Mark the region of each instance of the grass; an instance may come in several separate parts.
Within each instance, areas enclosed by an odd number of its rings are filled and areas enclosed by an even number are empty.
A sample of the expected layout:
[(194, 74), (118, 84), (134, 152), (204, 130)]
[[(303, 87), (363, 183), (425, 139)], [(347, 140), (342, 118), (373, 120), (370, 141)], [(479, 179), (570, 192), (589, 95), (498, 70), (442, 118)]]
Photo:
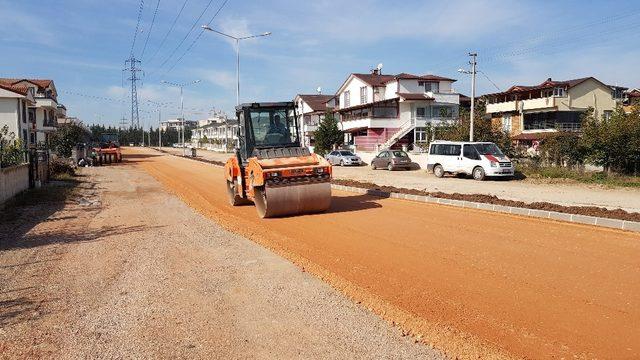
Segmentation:
[(567, 179), (589, 184), (597, 184), (612, 187), (623, 187), (640, 188), (640, 177), (636, 176), (630, 176), (615, 174), (609, 174), (605, 172), (590, 172), (574, 170), (566, 167), (548, 166), (542, 166), (538, 167), (530, 166), (519, 166), (516, 167), (516, 171), (528, 178), (537, 179)]

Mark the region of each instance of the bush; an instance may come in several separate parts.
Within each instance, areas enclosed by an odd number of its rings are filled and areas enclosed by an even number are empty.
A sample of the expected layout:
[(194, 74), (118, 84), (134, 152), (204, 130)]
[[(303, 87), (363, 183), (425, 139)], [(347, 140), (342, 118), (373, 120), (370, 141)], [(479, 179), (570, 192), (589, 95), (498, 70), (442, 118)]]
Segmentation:
[(339, 129), (337, 121), (334, 116), (330, 111), (327, 111), (314, 134), (315, 143), (314, 152), (321, 156), (323, 156), (332, 150), (334, 146), (338, 146), (342, 144), (344, 140), (343, 132)]
[(75, 176), (75, 168), (69, 162), (59, 158), (51, 158), (49, 163), (49, 167), (50, 173), (52, 177), (58, 177), (62, 175)]
[(16, 138), (14, 133), (9, 133), (7, 124), (0, 129), (0, 167), (7, 167), (23, 163), (25, 159), (23, 146), (21, 140)]
[(559, 132), (555, 133), (551, 133), (545, 137), (540, 146), (540, 157), (548, 164), (558, 166), (565, 166), (572, 167), (583, 163), (585, 156), (585, 150), (577, 133), (567, 132)]

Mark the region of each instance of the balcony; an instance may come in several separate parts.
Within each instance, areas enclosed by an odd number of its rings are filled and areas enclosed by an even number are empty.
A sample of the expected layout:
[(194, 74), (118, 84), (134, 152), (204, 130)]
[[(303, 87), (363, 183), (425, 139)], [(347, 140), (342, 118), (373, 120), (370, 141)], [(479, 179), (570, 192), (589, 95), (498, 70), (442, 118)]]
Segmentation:
[(434, 101), (438, 103), (455, 104), (459, 104), (459, 94), (451, 92), (427, 92), (424, 94), (429, 97), (434, 98)]
[(554, 108), (556, 107), (556, 97), (544, 97), (542, 98), (530, 99), (513, 101), (496, 103), (486, 105), (486, 112), (490, 113), (511, 112), (533, 110), (540, 110)]
[(57, 110), (58, 106), (58, 104), (55, 99), (44, 97), (37, 97), (35, 98), (36, 102), (36, 107), (40, 108), (44, 107), (49, 108), (56, 110)]

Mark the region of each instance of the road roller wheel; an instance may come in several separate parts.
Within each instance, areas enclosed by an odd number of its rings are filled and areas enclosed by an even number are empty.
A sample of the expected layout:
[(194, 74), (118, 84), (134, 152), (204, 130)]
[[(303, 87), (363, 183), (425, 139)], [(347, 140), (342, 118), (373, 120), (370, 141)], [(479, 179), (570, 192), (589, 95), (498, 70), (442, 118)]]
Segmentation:
[(254, 201), (258, 214), (262, 218), (268, 218), (291, 215), (316, 213), (325, 211), (330, 207), (331, 201), (331, 185), (328, 181), (321, 183), (315, 183), (272, 187), (268, 185), (265, 187), (258, 187), (254, 188)]
[(227, 190), (229, 201), (232, 206), (236, 206), (243, 205), (248, 203), (248, 201), (237, 194), (236, 190), (236, 186), (237, 184), (235, 180), (233, 182), (231, 181), (227, 181)]

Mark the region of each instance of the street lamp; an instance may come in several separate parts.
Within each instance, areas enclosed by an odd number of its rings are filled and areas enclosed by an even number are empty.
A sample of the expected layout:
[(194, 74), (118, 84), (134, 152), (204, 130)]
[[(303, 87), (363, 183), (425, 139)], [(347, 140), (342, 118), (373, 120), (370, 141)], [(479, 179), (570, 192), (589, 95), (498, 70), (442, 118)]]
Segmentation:
[[(207, 25), (202, 25), (202, 29), (213, 32), (229, 38), (235, 40), (236, 60), (236, 78), (237, 82), (236, 91), (236, 106), (240, 105), (239, 94), (240, 96), (240, 78), (239, 74), (240, 68), (240, 41), (249, 39), (254, 38), (263, 37), (271, 35), (271, 32), (267, 32), (260, 34), (241, 37), (238, 37), (230, 35), (214, 29)], [(225, 151), (227, 151), (228, 145), (228, 124), (226, 119), (225, 121)]]
[(161, 80), (161, 83), (171, 86), (180, 88), (181, 107), (182, 127), (182, 139), (181, 141), (183, 149), (183, 157), (185, 154), (185, 127), (184, 108), (183, 87), (196, 84), (200, 82), (200, 80), (196, 80), (191, 82), (183, 83), (174, 83), (163, 80)]

